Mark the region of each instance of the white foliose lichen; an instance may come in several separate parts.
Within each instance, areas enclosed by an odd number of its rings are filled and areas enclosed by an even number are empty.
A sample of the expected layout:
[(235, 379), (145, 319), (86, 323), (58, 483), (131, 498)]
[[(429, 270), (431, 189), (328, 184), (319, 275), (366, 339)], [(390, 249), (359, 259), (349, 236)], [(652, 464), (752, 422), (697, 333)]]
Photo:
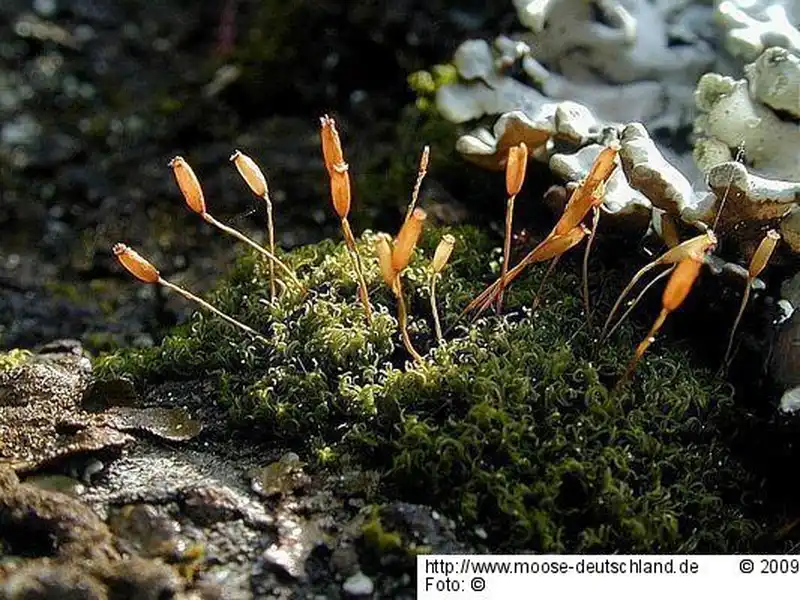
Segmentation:
[[(642, 215), (650, 211), (650, 229), (659, 233), (664, 214), (691, 224), (716, 222), (720, 233), (733, 234), (744, 256), (754, 249), (768, 227), (778, 228), (790, 252), (800, 252), (800, 56), (782, 47), (768, 47), (744, 67), (744, 78), (738, 79), (710, 71), (718, 56), (710, 39), (712, 14), (734, 16), (740, 24), (756, 18), (781, 24), (789, 3), (777, 1), (762, 10), (739, 1), (735, 6), (685, 0), (513, 0), (520, 22), (531, 30), (512, 39), (501, 35), (493, 44), (475, 39), (463, 43), (453, 57), (458, 80), (436, 90), (436, 107), (445, 118), (457, 123), (473, 122), (487, 115), (501, 115), (491, 131), (481, 126), (458, 139), (457, 150), (466, 158), (486, 168), (503, 169), (509, 147), (525, 141), (535, 159), (548, 163), (552, 172), (568, 184), (575, 184), (585, 175), (610, 130), (620, 140), (620, 168), (609, 183), (604, 211), (622, 222), (642, 223)], [(694, 126), (693, 154), (670, 143)], [(763, 33), (759, 43), (787, 40)], [(727, 200), (721, 219), (715, 219), (723, 197)], [(739, 148), (744, 148), (742, 165), (734, 161)], [(738, 13), (748, 6), (747, 19)]]
[(796, 53), (800, 53), (800, 31), (798, 27), (800, 20), (800, 3), (794, 0), (715, 0), (714, 20), (724, 29), (724, 46), (730, 54), (745, 61), (754, 61), (766, 48), (778, 46), (785, 48)]
[[(493, 49), (486, 41), (472, 40), (462, 43), (453, 60), (462, 81), (441, 89), (437, 96), (437, 107), (446, 118), (458, 123), (518, 109), (532, 116), (546, 103), (567, 100), (583, 104), (603, 123), (643, 122), (651, 131), (658, 129), (675, 130), (691, 122), (692, 95), (695, 82), (715, 62), (714, 53), (707, 36), (711, 26), (712, 7), (683, 0), (652, 2), (648, 0), (558, 0), (514, 0), (521, 23), (531, 30), (511, 37), (496, 38)], [(516, 63), (532, 85), (525, 85), (508, 73)]]
[[(770, 94), (746, 79), (737, 79), (710, 72), (702, 77), (697, 85), (696, 98), (699, 113), (695, 122), (695, 132), (697, 136), (694, 153), (695, 161), (701, 170), (706, 171), (720, 162), (732, 159), (737, 148), (742, 147), (747, 161), (760, 175), (788, 181), (800, 181), (800, 165), (796, 157), (800, 144), (800, 128), (797, 123), (786, 119), (768, 105), (758, 101), (759, 95)], [(798, 75), (800, 75), (800, 62), (796, 62)]]
[[(745, 78), (736, 79), (715, 73), (706, 74), (700, 80), (695, 94), (698, 112), (695, 124), (694, 159), (717, 196), (731, 198), (734, 205), (725, 208), (724, 218), (748, 225), (777, 224), (785, 245), (795, 253), (800, 253), (800, 163), (797, 158), (800, 147), (800, 56), (780, 47), (770, 47), (744, 68)], [(729, 162), (741, 148), (742, 160), (747, 166)], [(751, 226), (750, 230), (755, 232), (759, 228)]]

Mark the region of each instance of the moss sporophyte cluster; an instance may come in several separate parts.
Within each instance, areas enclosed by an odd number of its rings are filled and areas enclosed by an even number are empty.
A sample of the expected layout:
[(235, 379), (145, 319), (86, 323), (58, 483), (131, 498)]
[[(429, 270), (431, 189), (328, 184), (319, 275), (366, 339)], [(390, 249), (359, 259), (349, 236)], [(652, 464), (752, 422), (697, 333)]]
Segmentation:
[[(561, 265), (541, 287), (543, 268), (530, 266), (537, 276), (513, 281), (521, 271), (505, 267), (493, 290), (502, 292), (504, 313), (467, 321), (461, 313), (480, 293), (493, 243), (474, 228), (424, 229), (425, 212), (415, 205), (427, 162), (426, 151), (409, 211), (396, 239), (367, 231), (357, 239), (348, 228), (349, 176), (332, 120), (323, 119), (322, 139), (335, 209), (342, 221), (345, 244), (328, 240), (287, 253), (259, 247), (241, 259), (207, 303), (222, 319), (201, 311), (155, 348), (120, 352), (97, 360), (98, 377), (132, 376), (142, 385), (187, 377), (214, 380), (233, 422), (260, 433), (271, 443), (296, 449), (320, 468), (356, 467), (378, 471), (385, 496), (431, 504), (458, 518), (465, 527), (481, 526), (495, 550), (672, 552), (745, 550), (754, 548), (768, 528), (760, 521), (758, 493), (743, 501), (743, 491), (759, 488), (733, 456), (726, 441), (735, 412), (728, 387), (709, 373), (692, 367), (686, 354), (668, 351), (653, 354), (628, 385), (611, 390), (636, 341), (633, 330), (624, 323), (604, 344), (597, 344), (597, 331), (587, 323), (580, 278), (572, 264)], [(580, 214), (567, 210), (574, 222), (568, 242), (552, 232), (540, 257), (555, 258), (588, 233), (582, 220), (601, 193), (605, 175), (594, 173), (590, 189), (581, 193), (589, 207)], [(199, 183), (183, 160), (172, 162), (187, 204), (211, 223)], [(123, 245), (115, 250), (123, 263), (135, 276), (152, 283), (166, 283), (151, 264)], [(519, 149), (508, 170), (507, 193), (512, 198), (523, 184), (525, 148)], [(237, 164), (254, 193), (267, 197), (266, 182), (253, 162)], [(243, 329), (240, 340), (231, 335), (232, 325)], [(500, 293), (482, 299), (499, 305)], [(438, 287), (438, 301), (430, 299), (433, 286)], [(538, 308), (528, 308), (536, 296)]]

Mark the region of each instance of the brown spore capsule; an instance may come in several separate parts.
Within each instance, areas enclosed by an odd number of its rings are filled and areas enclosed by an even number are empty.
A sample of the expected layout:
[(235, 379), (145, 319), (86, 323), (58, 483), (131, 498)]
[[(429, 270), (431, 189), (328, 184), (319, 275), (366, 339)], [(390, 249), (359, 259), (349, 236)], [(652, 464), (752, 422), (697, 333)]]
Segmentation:
[(345, 164), (341, 143), (334, 119), (325, 114), (321, 119), (321, 137), (323, 156), (326, 168), (331, 173), (338, 167)]

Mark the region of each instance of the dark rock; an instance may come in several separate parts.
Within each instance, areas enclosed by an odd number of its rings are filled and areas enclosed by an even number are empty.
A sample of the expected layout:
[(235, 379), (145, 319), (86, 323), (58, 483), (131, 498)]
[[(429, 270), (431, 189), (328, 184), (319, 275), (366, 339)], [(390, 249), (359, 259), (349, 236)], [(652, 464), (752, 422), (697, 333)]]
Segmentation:
[(98, 412), (110, 406), (133, 406), (139, 399), (135, 387), (131, 380), (127, 378), (118, 378), (106, 380), (93, 380), (85, 391), (82, 400), (82, 407), (86, 410), (92, 412)]
[(183, 584), (175, 571), (165, 564), (155, 561), (144, 560), (139, 558), (131, 558), (126, 560), (108, 564), (96, 569), (96, 574), (107, 586), (110, 600), (168, 600), (176, 597), (183, 588)]
[(0, 585), (0, 597), (4, 600), (108, 600), (109, 596), (104, 586), (97, 580), (88, 576), (84, 570), (78, 567), (43, 561), (34, 561), (22, 568), (14, 571), (6, 581)]
[(183, 491), (181, 495), (180, 500), (183, 512), (191, 519), (201, 525), (207, 525), (218, 522), (232, 520), (241, 516), (244, 511), (241, 499), (229, 488), (214, 486), (198, 486)]
[(128, 553), (149, 557), (161, 557), (173, 555), (179, 543), (180, 526), (161, 510), (153, 506), (144, 504), (127, 505), (112, 511), (108, 521), (109, 528), (117, 537), (124, 541)]
[(203, 424), (181, 407), (158, 407), (108, 406), (114, 401), (131, 402), (135, 400), (134, 391), (125, 380), (112, 384), (91, 383), (91, 363), (85, 358), (80, 343), (62, 341), (44, 346), (26, 362), (14, 368), (0, 371), (0, 463), (8, 463), (16, 470), (28, 472), (53, 463), (96, 454), (114, 454), (134, 439), (125, 432), (147, 433), (172, 442), (183, 442), (198, 436)]
[(0, 465), (0, 533), (14, 553), (26, 555), (108, 560), (119, 556), (113, 542), (113, 536), (101, 519), (83, 503), (69, 496), (22, 483), (8, 466)]
[(796, 309), (790, 319), (781, 325), (772, 354), (771, 371), (777, 384), (784, 389), (800, 386), (800, 310)]

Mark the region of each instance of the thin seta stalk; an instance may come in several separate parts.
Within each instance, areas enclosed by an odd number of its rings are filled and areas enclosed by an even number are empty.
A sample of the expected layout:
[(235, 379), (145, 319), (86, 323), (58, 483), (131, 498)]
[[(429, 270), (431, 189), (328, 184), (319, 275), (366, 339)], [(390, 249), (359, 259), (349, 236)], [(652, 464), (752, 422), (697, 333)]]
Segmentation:
[(774, 230), (769, 230), (762, 240), (754, 253), (749, 266), (745, 289), (740, 306), (731, 331), (728, 344), (723, 362), (723, 370), (727, 370), (730, 365), (733, 354), (733, 350), (735, 335), (745, 310), (755, 280), (765, 268), (775, 249), (781, 238), (780, 234)]
[(208, 223), (228, 234), (245, 243), (268, 259), (283, 272), (291, 283), (296, 286), (301, 293), (305, 294), (306, 290), (294, 272), (271, 252), (260, 245), (256, 242), (237, 230), (220, 222), (207, 212), (202, 188), (194, 172), (188, 163), (181, 156), (176, 156), (169, 163), (187, 206), (194, 212), (198, 214)]
[[(687, 258), (691, 256), (698, 258), (713, 250), (717, 243), (717, 239), (712, 229), (708, 229), (706, 232), (670, 248), (663, 254), (643, 267), (634, 275), (618, 297), (607, 318), (599, 338), (601, 342), (605, 340), (613, 329), (617, 328), (639, 301), (644, 294), (640, 294), (618, 321), (614, 328), (610, 330), (613, 319), (625, 299), (641, 278), (654, 268), (662, 266), (674, 267)], [(671, 277), (675, 276), (674, 272)]]
[(414, 360), (421, 364), (424, 362), (423, 357), (417, 352), (412, 343), (409, 335), (407, 326), (408, 316), (404, 294), (402, 288), (402, 283), (399, 273), (396, 277), (394, 286), (396, 291), (396, 295), (398, 303), (398, 321), (402, 339), (405, 347)]
[(237, 230), (221, 222), (208, 213), (205, 213), (201, 215), (205, 221), (249, 246), (270, 260), (281, 269), (292, 282), (301, 292), (305, 293), (305, 288), (293, 271), (275, 256), (256, 242)]
[(343, 235), (356, 275), (359, 288), (359, 296), (364, 307), (367, 321), (371, 325), (373, 321), (373, 313), (370, 301), (361, 257), (357, 247), (356, 241), (348, 220), (351, 203), (351, 190), (349, 174), (349, 166), (344, 160), (341, 143), (335, 122), (330, 116), (326, 115), (321, 118), (321, 138), (324, 162), (329, 175), (332, 200), (335, 211), (340, 218)]
[[(633, 288), (636, 283), (643, 273), (647, 271), (651, 267), (646, 266), (643, 271), (629, 283), (621, 298), (618, 299), (612, 312), (605, 324), (600, 336), (600, 342), (613, 335), (616, 330), (635, 308), (648, 291), (659, 281), (664, 278), (671, 275), (675, 268), (677, 263), (673, 262), (669, 268), (663, 271), (646, 284), (634, 300), (628, 303), (626, 310), (614, 325), (609, 328), (613, 315), (619, 307), (621, 302), (624, 298)], [(675, 222), (669, 214), (662, 212), (659, 217), (660, 221), (660, 235), (665, 244), (670, 249), (674, 248), (680, 245), (680, 240)]]
[(496, 307), (498, 313), (502, 313), (503, 295), (507, 275), (509, 268), (513, 223), (513, 216), (515, 200), (522, 187), (525, 177), (528, 159), (528, 149), (524, 142), (509, 149), (505, 173), (507, 197), (507, 202), (505, 216), (505, 227), (503, 261), (501, 269), (501, 288), (497, 296)]
[[(267, 181), (262, 171), (252, 159), (237, 149), (230, 158), (242, 178), (254, 194), (264, 200), (266, 205), (269, 248), (271, 254), (276, 255), (275, 234), (273, 215), (273, 205), (269, 193)], [(271, 260), (269, 264), (270, 274), (270, 301), (274, 301), (276, 297), (275, 262)]]
[(436, 337), (439, 344), (443, 344), (445, 340), (443, 335), (440, 321), (436, 296), (436, 282), (441, 272), (449, 261), (455, 242), (455, 238), (450, 234), (445, 234), (441, 239), (435, 251), (431, 265), (430, 290), (430, 302)]
[(159, 271), (148, 261), (135, 251), (126, 245), (118, 242), (113, 248), (113, 252), (121, 265), (135, 277), (144, 283), (161, 285), (174, 291), (212, 313), (237, 328), (245, 332), (266, 345), (270, 342), (255, 330), (223, 312), (204, 300), (178, 285), (171, 282), (161, 277)]
[(593, 215), (591, 232), (589, 235), (585, 249), (582, 264), (582, 292), (588, 327), (592, 328), (592, 320), (591, 305), (589, 293), (588, 275), (589, 259), (592, 247), (599, 224), (601, 212), (597, 205), (592, 208)]
[(410, 215), (404, 222), (393, 245), (387, 235), (381, 235), (376, 242), (375, 250), (378, 257), (381, 273), (384, 280), (396, 296), (398, 303), (398, 322), (403, 342), (408, 352), (418, 363), (423, 364), (424, 360), (414, 347), (408, 332), (408, 317), (407, 308), (402, 287), (402, 274), (409, 264), (418, 241), (427, 215), (422, 209), (415, 208)]
[(626, 385), (649, 346), (655, 341), (655, 337), (662, 327), (669, 315), (680, 307), (691, 290), (697, 278), (704, 263), (704, 254), (689, 253), (686, 257), (676, 264), (662, 295), (662, 309), (645, 337), (636, 348), (634, 355), (629, 362), (625, 372), (615, 387), (619, 390)]

